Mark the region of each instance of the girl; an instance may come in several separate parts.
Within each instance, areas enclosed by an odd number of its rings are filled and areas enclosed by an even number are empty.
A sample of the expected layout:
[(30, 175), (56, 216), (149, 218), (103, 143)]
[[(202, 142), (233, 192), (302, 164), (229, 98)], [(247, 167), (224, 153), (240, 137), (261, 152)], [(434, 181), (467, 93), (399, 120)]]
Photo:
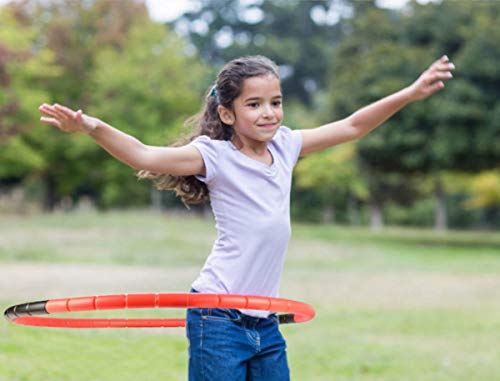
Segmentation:
[[(283, 116), (281, 87), (276, 63), (262, 56), (235, 59), (222, 68), (213, 87), (206, 96), (204, 110), (193, 121), (199, 130), (187, 145), (164, 147), (148, 146), (98, 119), (60, 105), (43, 105), (38, 109), (46, 115), (40, 120), (67, 132), (87, 134), (117, 159), (138, 170), (140, 177), (155, 178), (161, 189), (175, 189), (185, 204), (198, 203), (209, 198), (216, 222), (218, 237), (199, 276), (192, 285), (192, 292), (254, 295), (277, 297), (285, 253), (290, 236), (289, 201), (292, 171), (298, 158), (364, 136), (410, 102), (423, 99), (444, 87), (443, 80), (451, 78), (454, 66), (445, 55), (433, 64), (410, 86), (360, 110), (345, 119), (308, 130), (292, 130), (281, 125)], [(271, 312), (205, 308), (187, 310), (187, 336), (189, 340), (189, 380), (289, 380), (285, 341), (279, 331), (277, 316)]]

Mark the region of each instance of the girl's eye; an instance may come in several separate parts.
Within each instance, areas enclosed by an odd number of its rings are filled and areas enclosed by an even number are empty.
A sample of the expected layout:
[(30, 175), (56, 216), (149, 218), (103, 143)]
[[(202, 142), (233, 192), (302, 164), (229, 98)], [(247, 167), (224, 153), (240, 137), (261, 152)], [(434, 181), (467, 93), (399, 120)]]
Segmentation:
[[(259, 103), (257, 102), (254, 102), (247, 104), (247, 106), (253, 108), (257, 108), (259, 107)], [(273, 101), (272, 104), (273, 107), (277, 107), (281, 106), (282, 102), (283, 101)]]

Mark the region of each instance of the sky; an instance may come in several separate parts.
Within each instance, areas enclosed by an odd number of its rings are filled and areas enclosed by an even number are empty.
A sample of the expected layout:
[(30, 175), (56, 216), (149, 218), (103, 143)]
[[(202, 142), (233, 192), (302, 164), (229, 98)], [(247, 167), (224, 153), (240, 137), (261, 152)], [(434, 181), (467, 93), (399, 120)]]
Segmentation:
[[(172, 21), (186, 11), (195, 8), (197, 2), (193, 0), (146, 0), (150, 15), (153, 20), (160, 22)], [(379, 6), (390, 8), (399, 8), (409, 1), (407, 0), (378, 0)], [(0, 5), (5, 4), (11, 0), (0, 0)], [(433, 0), (420, 0), (419, 2), (425, 3)], [(247, 0), (247, 2), (252, 2), (252, 0)]]
[[(145, 0), (149, 10), (150, 16), (154, 21), (163, 22), (170, 21), (176, 18), (186, 11), (192, 9), (196, 2), (192, 0)], [(13, 0), (0, 0), (0, 5), (3, 5)]]
[[(150, 17), (154, 20), (160, 22), (172, 21), (186, 11), (187, 11), (196, 7), (196, 2), (192, 0), (146, 0), (147, 5), (150, 13)], [(399, 8), (409, 1), (407, 0), (378, 0), (378, 5), (385, 8)], [(421, 0), (419, 2), (425, 3), (433, 0)], [(253, 2), (248, 0), (245, 2)]]
[(191, 0), (146, 0), (150, 16), (154, 20), (160, 22), (165, 22), (173, 20), (185, 12), (191, 9), (195, 6), (195, 2)]

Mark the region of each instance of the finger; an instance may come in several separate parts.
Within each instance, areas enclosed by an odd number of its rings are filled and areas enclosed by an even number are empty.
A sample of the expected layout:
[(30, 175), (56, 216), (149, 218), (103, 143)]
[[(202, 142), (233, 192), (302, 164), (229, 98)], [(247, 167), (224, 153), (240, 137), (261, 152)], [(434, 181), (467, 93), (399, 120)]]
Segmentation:
[(445, 86), (444, 82), (440, 81), (438, 81), (429, 87), (429, 90), (430, 94), (431, 94), (444, 88)]
[(66, 108), (66, 110), (61, 108), (61, 106), (56, 108), (55, 104), (53, 108), (52, 107), (54, 117), (55, 117), (60, 120), (63, 124), (74, 118), (74, 112)]
[(57, 113), (52, 107), (52, 106), (47, 105), (43, 105), (39, 107), (39, 111), (40, 111), (50, 116), (56, 117)]
[(439, 71), (434, 73), (433, 73), (430, 78), (431, 82), (433, 82), (439, 79), (448, 79), (453, 78), (453, 74), (450, 72), (445, 72)]
[(54, 110), (54, 107), (51, 105), (49, 105), (45, 103), (41, 105), (40, 105), (38, 109), (41, 110)]
[(64, 106), (62, 106), (56, 103), (54, 107), (55, 107), (55, 110), (60, 112), (67, 116), (67, 117), (72, 118), (74, 117), (74, 111)]
[(443, 57), (445, 56), (442, 57), (435, 61), (430, 65), (431, 68), (441, 64), (445, 63), (447, 62), (443, 61)]
[(73, 111), (65, 107), (58, 104), (55, 104), (54, 106), (54, 110), (60, 115), (67, 119), (69, 118), (73, 118), (74, 114)]
[(41, 104), (43, 105), (40, 105), (38, 109), (40, 110), (43, 109), (50, 108), (51, 106), (45, 103)]
[(434, 69), (444, 71), (448, 71), (453, 70), (455, 69), (455, 65), (453, 63), (449, 62), (450, 63), (444, 63), (446, 64), (441, 63), (437, 64), (434, 68)]
[(445, 55), (443, 55), (443, 56), (431, 64), (430, 67), (431, 69), (434, 68), (439, 65), (446, 64), (449, 60), (449, 58)]
[(82, 117), (83, 113), (81, 109), (77, 111), (75, 115), (75, 121), (76, 119), (79, 123), (80, 122), (84, 119)]
[(55, 107), (50, 105), (45, 104), (41, 106), (40, 105), (39, 109), (42, 113), (43, 112), (48, 115), (59, 120), (60, 121), (65, 121), (68, 119), (66, 115), (65, 114), (61, 112), (56, 110)]
[(45, 117), (41, 117), (40, 120), (43, 123), (49, 124), (59, 128), (61, 128), (61, 124), (60, 123), (57, 119)]
[(56, 110), (54, 109), (49, 109), (51, 110), (47, 110), (47, 115), (51, 116), (56, 119), (63, 122), (68, 120), (68, 116), (64, 113)]

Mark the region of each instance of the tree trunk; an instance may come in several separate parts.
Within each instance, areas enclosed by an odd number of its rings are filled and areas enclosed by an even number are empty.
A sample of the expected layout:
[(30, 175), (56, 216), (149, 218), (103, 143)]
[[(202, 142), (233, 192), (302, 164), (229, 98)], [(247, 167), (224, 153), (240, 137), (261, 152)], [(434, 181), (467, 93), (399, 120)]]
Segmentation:
[(55, 182), (53, 178), (49, 176), (46, 176), (44, 180), (46, 180), (44, 182), (45, 188), (43, 194), (43, 202), (42, 206), (44, 212), (51, 212), (54, 210), (56, 203), (56, 199)]
[(162, 196), (161, 191), (156, 188), (153, 186), (151, 187), (150, 196), (150, 207), (152, 211), (157, 212), (161, 212), (163, 208), (162, 207)]
[(349, 196), (348, 209), (348, 215), (349, 221), (352, 226), (359, 226), (360, 224), (360, 216), (358, 206), (356, 200), (353, 196)]
[(435, 181), (434, 193), (436, 209), (435, 210), (435, 230), (442, 232), (447, 229), (447, 220), (446, 201), (444, 189), (443, 185), (440, 178), (436, 176)]
[(380, 231), (384, 225), (383, 218), (382, 208), (382, 204), (380, 202), (372, 200), (370, 203), (371, 219), (371, 227), (372, 231)]
[(335, 223), (336, 217), (336, 213), (335, 206), (333, 205), (326, 205), (322, 213), (322, 221), (324, 224), (328, 224)]

